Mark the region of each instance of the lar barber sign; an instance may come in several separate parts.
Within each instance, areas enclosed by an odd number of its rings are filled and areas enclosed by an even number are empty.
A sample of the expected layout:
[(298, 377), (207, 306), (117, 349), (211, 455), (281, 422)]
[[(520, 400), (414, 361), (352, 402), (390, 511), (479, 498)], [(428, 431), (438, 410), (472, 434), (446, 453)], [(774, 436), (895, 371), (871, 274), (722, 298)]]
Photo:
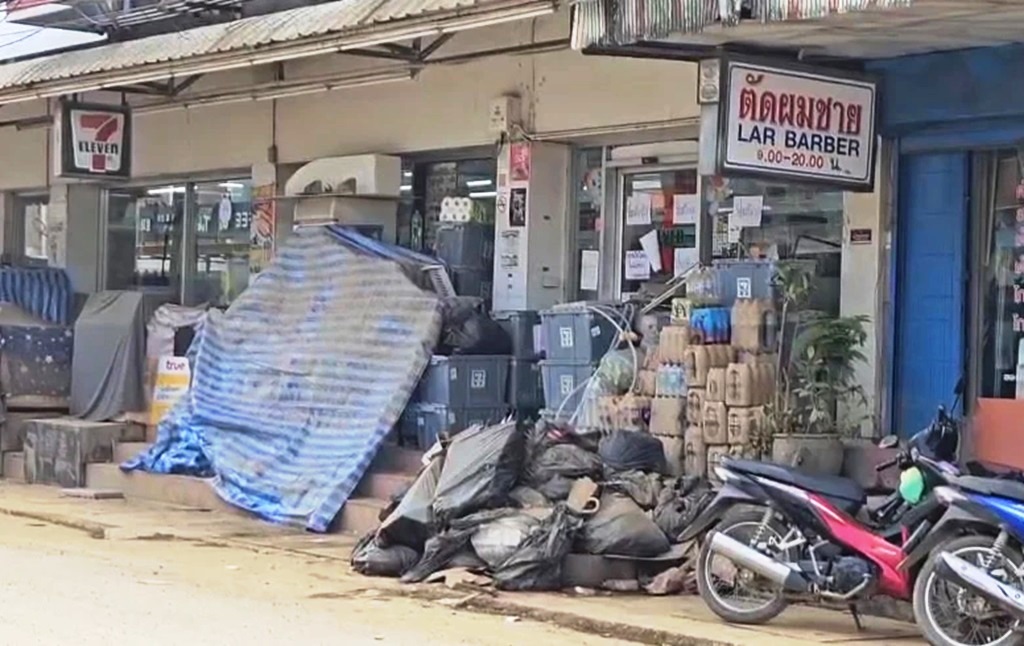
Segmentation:
[(55, 132), (58, 153), (56, 175), (64, 177), (127, 179), (131, 177), (131, 161), (132, 125), (130, 109), (124, 106), (98, 105), (64, 102), (60, 106)]
[(871, 189), (874, 177), (876, 85), (872, 81), (852, 75), (809, 72), (726, 59), (723, 63), (723, 91), (720, 116), (719, 163), (721, 171), (781, 177), (792, 180), (824, 182), (854, 189)]

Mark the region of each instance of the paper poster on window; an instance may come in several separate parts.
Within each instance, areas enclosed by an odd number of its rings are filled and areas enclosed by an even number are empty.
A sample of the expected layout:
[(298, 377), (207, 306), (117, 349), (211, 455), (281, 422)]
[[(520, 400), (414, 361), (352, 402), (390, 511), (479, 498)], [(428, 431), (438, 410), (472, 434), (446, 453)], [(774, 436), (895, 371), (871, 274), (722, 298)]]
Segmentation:
[(676, 194), (673, 198), (673, 224), (678, 225), (683, 225), (696, 224), (699, 212), (700, 199), (698, 195)]
[(673, 254), (673, 274), (676, 278), (698, 263), (699, 257), (697, 248), (675, 248)]
[(276, 188), (274, 184), (253, 187), (252, 214), (250, 229), (249, 277), (250, 283), (272, 260), (275, 249), (276, 225), (276, 208), (277, 204), (274, 198)]
[(647, 193), (639, 193), (627, 197), (626, 225), (647, 225), (651, 224), (651, 218), (652, 206), (651, 195)]
[(582, 250), (580, 260), (580, 289), (584, 291), (597, 291), (598, 287), (599, 271), (600, 252), (596, 250)]
[(631, 250), (626, 252), (625, 257), (625, 279), (633, 281), (644, 281), (650, 279), (650, 264), (646, 252), (642, 250)]
[(658, 231), (653, 229), (639, 239), (642, 249), (646, 255), (652, 270), (657, 273), (661, 271), (662, 267), (660, 249), (658, 238)]
[(527, 187), (511, 188), (510, 194), (508, 211), (510, 227), (522, 227), (526, 226), (527, 216)]
[(754, 228), (761, 227), (763, 207), (763, 196), (735, 196), (733, 202), (733, 209), (730, 224), (743, 228)]

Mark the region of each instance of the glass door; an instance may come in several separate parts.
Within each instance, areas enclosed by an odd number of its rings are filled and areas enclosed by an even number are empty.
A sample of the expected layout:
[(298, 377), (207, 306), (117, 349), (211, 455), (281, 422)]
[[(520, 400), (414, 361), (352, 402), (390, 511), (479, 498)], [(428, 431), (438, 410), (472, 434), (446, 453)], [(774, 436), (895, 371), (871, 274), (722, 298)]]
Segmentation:
[(614, 267), (606, 267), (607, 275), (614, 277), (613, 295), (620, 300), (639, 293), (658, 293), (673, 278), (698, 262), (697, 231), (699, 208), (698, 176), (695, 167), (661, 166), (622, 169), (617, 174), (617, 218), (614, 254), (607, 254), (615, 263)]
[(177, 184), (115, 189), (108, 192), (106, 247), (106, 285), (109, 290), (135, 289), (163, 293), (174, 301), (188, 305), (203, 303), (219, 306), (229, 305), (248, 284), (252, 187), (249, 178), (207, 182), (182, 182)]
[(189, 243), (194, 255), (188, 262), (194, 267), (194, 272), (187, 276), (182, 302), (191, 305), (206, 303), (219, 306), (228, 306), (248, 285), (249, 277), (251, 208), (252, 202), (252, 182), (248, 179), (236, 179), (192, 184), (191, 192), (195, 216), (190, 223)]

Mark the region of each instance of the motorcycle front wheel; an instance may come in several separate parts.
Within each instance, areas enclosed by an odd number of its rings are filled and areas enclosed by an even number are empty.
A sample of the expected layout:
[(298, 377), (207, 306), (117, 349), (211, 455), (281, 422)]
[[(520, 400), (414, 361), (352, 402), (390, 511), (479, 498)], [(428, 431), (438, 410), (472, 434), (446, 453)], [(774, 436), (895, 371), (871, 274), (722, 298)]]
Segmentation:
[[(711, 552), (708, 541), (704, 540), (697, 560), (696, 577), (699, 594), (708, 607), (717, 615), (728, 622), (738, 624), (763, 624), (773, 619), (786, 608), (787, 603), (781, 590), (763, 577), (741, 567), (722, 555)], [(773, 518), (764, 525), (765, 509), (754, 507), (737, 508), (726, 514), (713, 530), (747, 545), (758, 547), (769, 543), (780, 544), (786, 532), (784, 525)]]
[[(936, 571), (936, 557), (945, 551), (989, 572), (1001, 570), (1009, 577), (1017, 577), (1009, 568), (1020, 568), (1022, 558), (1019, 552), (1006, 546), (999, 552), (993, 549), (994, 538), (990, 536), (972, 535), (954, 539), (935, 549), (919, 573), (914, 587), (913, 608), (915, 619), (928, 643), (934, 646), (1016, 646), (1024, 643), (1024, 638), (1017, 630), (1017, 623), (1011, 616), (960, 585), (942, 578)], [(1004, 582), (1019, 587), (1024, 582), (1012, 578)]]

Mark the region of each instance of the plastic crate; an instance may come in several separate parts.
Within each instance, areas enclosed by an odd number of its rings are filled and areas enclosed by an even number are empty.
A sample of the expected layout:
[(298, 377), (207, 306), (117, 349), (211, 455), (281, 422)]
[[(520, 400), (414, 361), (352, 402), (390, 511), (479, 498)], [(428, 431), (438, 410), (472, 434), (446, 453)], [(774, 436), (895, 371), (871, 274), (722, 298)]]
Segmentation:
[(475, 424), (496, 424), (508, 416), (508, 408), (504, 406), (496, 407), (478, 407), (460, 408), (431, 404), (409, 404), (399, 419), (398, 430), (400, 443), (405, 446), (426, 451), (439, 439), (448, 438)]
[(548, 360), (590, 363), (599, 361), (611, 347), (617, 336), (617, 331), (613, 324), (602, 316), (588, 311), (578, 312), (546, 311), (541, 313), (543, 346)]
[(506, 330), (512, 341), (513, 357), (517, 359), (535, 359), (540, 358), (541, 354), (537, 341), (537, 331), (540, 325), (540, 315), (535, 310), (522, 311), (495, 312), (492, 317)]
[(492, 271), (494, 254), (494, 241), (495, 235), (493, 226), (475, 222), (449, 223), (441, 224), (436, 231), (435, 248), (436, 256), (450, 266), (461, 266), (481, 270)]
[(514, 359), (510, 362), (507, 402), (512, 408), (518, 410), (536, 410), (544, 407), (545, 401), (542, 376), (539, 362), (535, 360)]
[(442, 356), (434, 355), (412, 397), (412, 402), (435, 404), (456, 408), (479, 407), (497, 407), (505, 405), (510, 356), (485, 356), (465, 355)]
[(597, 368), (597, 363), (550, 360), (539, 361), (542, 377), (545, 405), (548, 410), (557, 411), (561, 408), (563, 412), (568, 411), (570, 415), (575, 411), (583, 397), (586, 388), (583, 384), (593, 375)]
[(489, 302), (492, 297), (493, 269), (489, 268), (484, 269), (460, 266), (452, 266), (450, 269), (453, 285), (458, 296), (465, 296), (481, 298)]

